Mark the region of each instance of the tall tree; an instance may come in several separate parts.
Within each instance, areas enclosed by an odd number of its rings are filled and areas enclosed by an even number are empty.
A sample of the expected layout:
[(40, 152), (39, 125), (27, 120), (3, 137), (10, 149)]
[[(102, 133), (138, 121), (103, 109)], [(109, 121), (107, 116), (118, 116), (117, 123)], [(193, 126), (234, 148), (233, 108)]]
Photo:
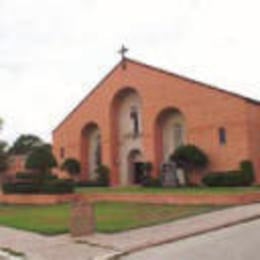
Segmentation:
[(51, 168), (55, 167), (57, 166), (57, 162), (55, 156), (53, 155), (49, 146), (44, 145), (36, 148), (30, 153), (26, 161), (26, 168), (32, 170), (39, 172), (41, 174), (50, 173)]
[(34, 135), (28, 134), (27, 135), (23, 134), (24, 135), (20, 135), (15, 141), (9, 150), (10, 155), (11, 154), (18, 155), (25, 155), (30, 153), (35, 148), (43, 145), (44, 143), (39, 137)]
[(7, 144), (5, 142), (1, 141), (0, 142), (0, 173), (3, 172), (8, 169), (8, 155), (6, 151)]
[[(0, 173), (5, 171), (6, 169), (7, 171), (8, 165), (8, 155), (6, 151), (7, 149), (7, 143), (1, 140), (0, 141)], [(3, 121), (0, 117), (0, 132), (1, 130), (3, 125)]]

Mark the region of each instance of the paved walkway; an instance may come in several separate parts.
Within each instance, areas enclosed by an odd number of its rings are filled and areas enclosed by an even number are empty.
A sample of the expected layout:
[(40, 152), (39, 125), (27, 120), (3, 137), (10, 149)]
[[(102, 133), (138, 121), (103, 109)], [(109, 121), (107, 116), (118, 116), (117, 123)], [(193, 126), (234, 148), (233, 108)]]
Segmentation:
[(3, 227), (0, 227), (0, 246), (10, 248), (16, 251), (25, 253), (29, 259), (38, 260), (46, 259), (50, 260), (55, 259), (60, 259), (64, 260), (69, 259), (77, 260), (94, 259), (108, 259), (103, 256), (120, 253), (120, 254), (138, 251), (150, 247), (168, 242), (175, 241), (183, 238), (243, 222), (254, 219), (260, 218), (260, 203), (250, 205), (235, 207), (196, 216), (156, 226), (138, 229), (126, 232), (114, 234), (96, 234), (86, 237), (82, 237), (74, 240), (68, 235), (49, 237), (43, 236), (28, 232), (20, 231)]
[(66, 235), (51, 237), (44, 236), (33, 233), (12, 229), (10, 228), (0, 227), (0, 247), (4, 248), (8, 248), (18, 252), (26, 254), (26, 259), (31, 260), (72, 260), (84, 260), (93, 259), (97, 257), (110, 254), (116, 252), (109, 249), (105, 249), (101, 247), (91, 246), (84, 244), (79, 243), (75, 243), (72, 238), (68, 235)]
[(250, 205), (235, 207), (204, 214), (175, 221), (165, 224), (144, 228), (132, 230), (131, 231), (114, 234), (100, 234), (98, 233), (88, 237), (77, 239), (80, 241), (102, 246), (118, 251), (125, 252), (129, 252), (141, 250), (141, 249), (168, 242), (199, 234), (232, 225), (242, 222), (257, 218), (260, 218), (260, 204), (253, 204)]

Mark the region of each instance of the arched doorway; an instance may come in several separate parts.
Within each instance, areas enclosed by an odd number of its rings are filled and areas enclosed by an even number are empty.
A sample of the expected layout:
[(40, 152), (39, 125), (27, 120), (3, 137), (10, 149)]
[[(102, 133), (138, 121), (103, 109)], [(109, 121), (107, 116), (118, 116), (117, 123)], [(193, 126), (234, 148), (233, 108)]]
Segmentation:
[(130, 151), (128, 155), (128, 183), (131, 184), (139, 184), (142, 182), (143, 178), (143, 167), (142, 169), (143, 163), (143, 157), (141, 151), (137, 149), (134, 149)]
[(142, 123), (142, 103), (141, 98), (139, 94), (135, 89), (130, 87), (126, 87), (118, 92), (115, 96), (112, 103), (111, 124), (111, 140), (113, 140), (112, 155), (114, 159), (114, 167), (115, 171), (118, 176), (118, 182), (122, 185), (128, 185), (133, 183), (129, 179), (129, 151), (136, 150), (142, 151), (142, 141), (143, 137), (142, 130), (143, 132)]
[(87, 176), (87, 179), (92, 180), (96, 178), (96, 170), (98, 166), (102, 163), (102, 154), (101, 137), (100, 130), (97, 124), (95, 123), (90, 123), (86, 125), (82, 131), (82, 156), (81, 154), (82, 162), (82, 167), (84, 176)]
[(157, 118), (155, 128), (156, 126), (156, 145), (157, 163), (161, 164), (168, 161), (173, 152), (181, 145), (185, 144), (186, 140), (186, 127), (185, 118), (182, 112), (175, 108), (169, 108), (162, 110), (159, 114)]

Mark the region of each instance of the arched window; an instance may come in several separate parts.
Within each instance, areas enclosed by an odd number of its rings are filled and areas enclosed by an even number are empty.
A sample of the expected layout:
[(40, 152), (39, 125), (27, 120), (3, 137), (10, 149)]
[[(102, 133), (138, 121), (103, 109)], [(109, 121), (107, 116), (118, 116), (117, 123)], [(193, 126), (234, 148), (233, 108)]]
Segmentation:
[(95, 157), (95, 161), (97, 166), (100, 166), (102, 163), (102, 158), (101, 143), (101, 136), (98, 134), (96, 138), (96, 142)]
[(174, 124), (174, 138), (175, 148), (177, 148), (182, 145), (183, 145), (184, 141), (184, 129), (182, 125), (180, 124)]
[(220, 127), (219, 130), (219, 142), (221, 145), (225, 145), (227, 141), (226, 130), (224, 127)]

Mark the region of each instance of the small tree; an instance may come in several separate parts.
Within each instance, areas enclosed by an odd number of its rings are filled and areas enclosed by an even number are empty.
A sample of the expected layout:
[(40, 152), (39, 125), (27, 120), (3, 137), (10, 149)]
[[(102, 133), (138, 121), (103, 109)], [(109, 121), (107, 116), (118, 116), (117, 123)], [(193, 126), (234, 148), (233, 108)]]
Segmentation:
[(6, 148), (7, 144), (5, 142), (1, 141), (0, 142), (0, 174), (8, 169), (9, 164), (8, 163), (8, 153), (7, 155)]
[[(9, 165), (8, 160), (9, 158), (7, 152), (6, 153), (7, 147), (7, 143), (3, 141), (0, 140), (0, 175), (3, 171), (4, 173), (8, 168)], [(0, 117), (0, 131), (2, 130), (3, 122), (3, 121)]]
[(177, 165), (177, 166), (181, 167), (185, 170), (186, 174), (187, 181), (189, 181), (188, 174), (197, 169), (202, 169), (206, 167), (208, 163), (208, 158), (207, 156), (201, 149), (194, 145), (185, 145), (177, 148), (173, 154), (170, 159), (178, 164)]
[(110, 171), (108, 167), (104, 165), (101, 164), (101, 165), (97, 167), (96, 171), (97, 175), (97, 181), (98, 185), (103, 186), (109, 186), (110, 182)]
[(33, 135), (30, 134), (26, 135), (23, 134), (18, 137), (10, 148), (9, 151), (10, 154), (19, 155), (25, 155), (30, 153), (35, 148), (43, 145), (44, 144), (42, 140), (37, 136)]
[(75, 176), (75, 175), (79, 175), (81, 170), (81, 166), (79, 161), (73, 158), (68, 158), (62, 163), (61, 168), (62, 170), (67, 171), (70, 175)]
[(38, 181), (39, 189), (40, 189), (47, 177), (50, 173), (50, 171), (52, 168), (57, 166), (57, 162), (49, 147), (43, 146), (41, 147), (35, 148), (29, 155), (26, 161), (25, 167), (30, 170), (34, 171), (35, 173), (39, 175)]

